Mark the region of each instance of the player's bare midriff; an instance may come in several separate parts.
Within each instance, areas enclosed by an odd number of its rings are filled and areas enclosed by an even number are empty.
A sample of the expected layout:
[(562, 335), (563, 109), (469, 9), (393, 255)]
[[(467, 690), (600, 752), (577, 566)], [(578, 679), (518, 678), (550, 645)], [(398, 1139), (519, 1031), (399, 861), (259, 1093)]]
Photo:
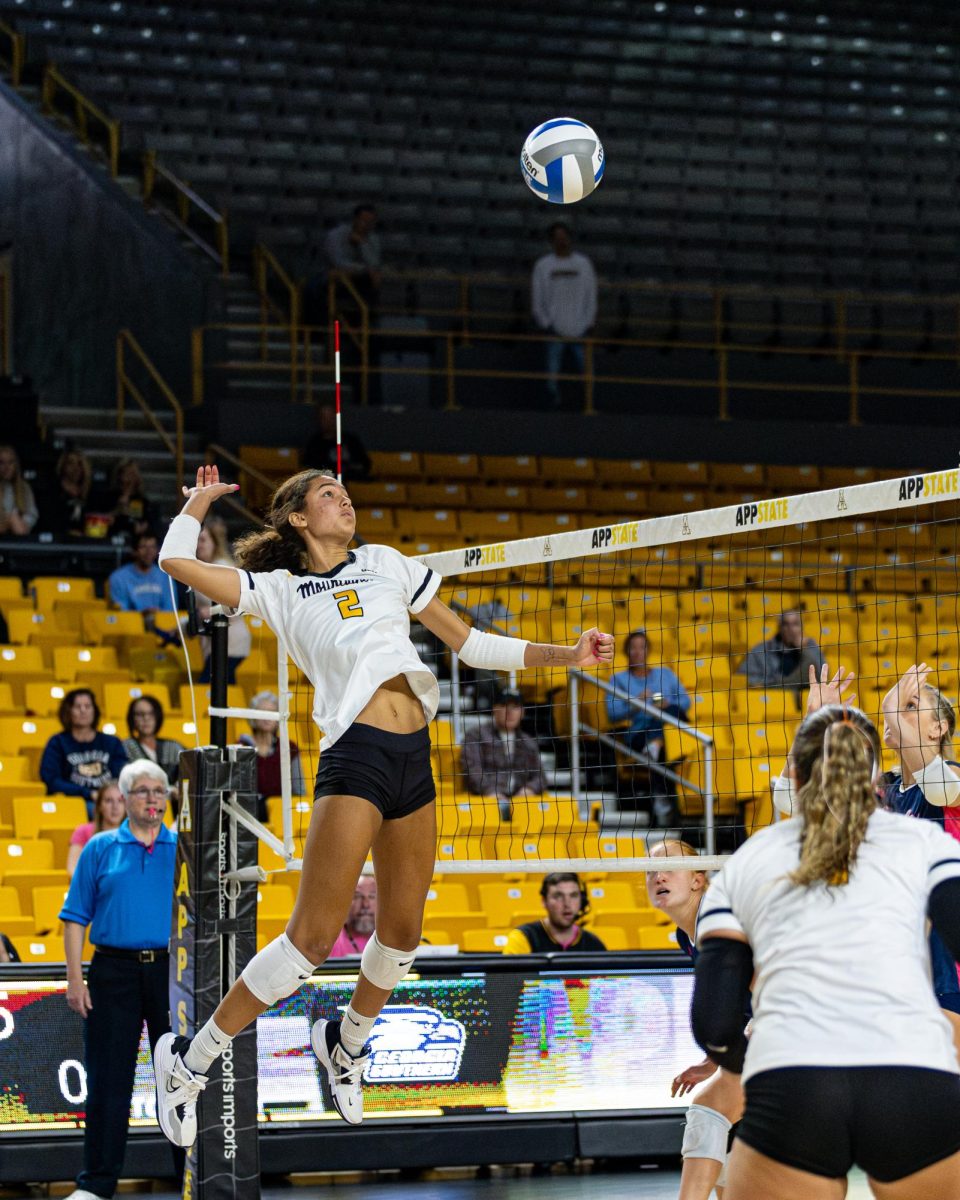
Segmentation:
[(422, 703), (413, 692), (405, 675), (400, 675), (386, 681), (377, 688), (367, 705), (357, 716), (356, 722), (399, 734), (412, 733), (423, 728), (426, 724)]

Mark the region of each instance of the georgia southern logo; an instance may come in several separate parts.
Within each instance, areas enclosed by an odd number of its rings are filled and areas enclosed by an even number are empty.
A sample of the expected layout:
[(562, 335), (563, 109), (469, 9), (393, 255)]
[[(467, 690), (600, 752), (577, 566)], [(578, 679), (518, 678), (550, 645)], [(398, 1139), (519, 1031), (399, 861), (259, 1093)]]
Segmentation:
[(364, 1081), (371, 1082), (455, 1081), (458, 1075), (466, 1039), (466, 1028), (458, 1021), (444, 1017), (437, 1009), (408, 1005), (387, 1005), (379, 1017), (369, 1040), (370, 1060), (363, 1073)]

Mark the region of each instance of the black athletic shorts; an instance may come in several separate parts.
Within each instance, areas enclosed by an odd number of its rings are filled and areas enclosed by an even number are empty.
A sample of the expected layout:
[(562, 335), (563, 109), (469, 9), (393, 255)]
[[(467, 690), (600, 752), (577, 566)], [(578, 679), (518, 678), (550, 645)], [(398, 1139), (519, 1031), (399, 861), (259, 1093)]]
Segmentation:
[(855, 1165), (879, 1183), (892, 1183), (960, 1151), (960, 1076), (945, 1072), (912, 1067), (777, 1068), (751, 1077), (745, 1084), (746, 1107), (736, 1135), (747, 1145), (779, 1163), (820, 1176), (843, 1179)]
[(356, 722), (328, 749), (322, 749), (315, 785), (315, 800), (327, 795), (349, 795), (362, 797), (377, 807), (385, 819), (401, 818), (434, 801), (437, 795), (431, 767), (429, 732), (427, 728), (408, 734), (398, 734)]

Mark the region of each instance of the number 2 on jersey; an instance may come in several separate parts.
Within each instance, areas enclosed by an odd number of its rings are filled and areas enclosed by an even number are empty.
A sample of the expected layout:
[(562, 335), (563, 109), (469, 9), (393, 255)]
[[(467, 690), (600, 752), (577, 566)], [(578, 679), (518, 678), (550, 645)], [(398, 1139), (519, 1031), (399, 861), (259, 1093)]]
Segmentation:
[(333, 598), (337, 603), (341, 617), (345, 620), (364, 616), (364, 611), (360, 603), (357, 591), (353, 589), (345, 589), (345, 590), (333, 593)]

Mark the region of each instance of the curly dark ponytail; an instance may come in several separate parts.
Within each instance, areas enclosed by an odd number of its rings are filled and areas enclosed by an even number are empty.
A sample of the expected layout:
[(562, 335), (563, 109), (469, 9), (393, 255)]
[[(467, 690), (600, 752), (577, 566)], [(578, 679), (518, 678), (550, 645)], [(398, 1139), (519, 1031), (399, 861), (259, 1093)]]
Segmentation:
[(279, 486), (271, 499), (264, 530), (247, 533), (237, 540), (234, 547), (235, 560), (238, 566), (254, 572), (264, 572), (281, 569), (297, 572), (308, 566), (305, 544), (301, 535), (289, 520), (292, 513), (302, 511), (311, 485), (319, 478), (336, 479), (329, 472), (311, 469), (299, 472)]

